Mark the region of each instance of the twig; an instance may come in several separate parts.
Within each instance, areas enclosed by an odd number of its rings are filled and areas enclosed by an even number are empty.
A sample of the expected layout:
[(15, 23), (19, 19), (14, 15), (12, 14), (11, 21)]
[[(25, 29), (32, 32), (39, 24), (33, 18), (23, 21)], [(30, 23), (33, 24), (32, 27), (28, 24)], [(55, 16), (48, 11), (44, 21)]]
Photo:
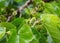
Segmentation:
[(9, 16), (6, 22), (9, 22), (13, 16), (12, 14), (11, 16)]

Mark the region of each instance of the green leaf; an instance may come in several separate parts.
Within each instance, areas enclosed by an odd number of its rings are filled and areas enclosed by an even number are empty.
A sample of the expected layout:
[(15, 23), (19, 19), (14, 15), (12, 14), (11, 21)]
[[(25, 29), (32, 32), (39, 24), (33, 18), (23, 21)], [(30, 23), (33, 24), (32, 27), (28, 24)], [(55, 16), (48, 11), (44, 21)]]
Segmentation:
[(16, 41), (14, 42), (19, 43), (19, 35), (16, 36)]
[(46, 28), (50, 35), (53, 40), (53, 43), (60, 43), (60, 32), (57, 26), (60, 22), (59, 17), (55, 15), (51, 14), (42, 14), (41, 18), (43, 22), (45, 28)]
[(7, 39), (6, 41), (6, 37), (5, 35), (2, 39), (1, 41), (0, 39), (0, 43), (6, 43)]
[(0, 25), (2, 27), (6, 27), (6, 29), (7, 31), (12, 29), (16, 29), (16, 28), (13, 24), (5, 22), (1, 22)]
[(0, 8), (4, 7), (5, 5), (5, 0), (2, 1), (2, 0), (0, 2)]
[(24, 18), (16, 18), (16, 19), (11, 22), (11, 23), (17, 27), (21, 26), (24, 22)]
[(0, 39), (2, 39), (6, 32), (6, 28), (4, 27), (0, 27)]
[(39, 43), (39, 40), (35, 39), (34, 39), (30, 42), (28, 43)]
[(59, 4), (55, 1), (54, 2), (48, 3), (45, 4), (45, 8), (44, 13), (55, 14), (57, 14), (60, 18), (60, 8)]
[[(20, 42), (18, 43), (28, 43), (32, 41), (34, 38), (35, 40), (35, 36), (34, 36), (30, 27), (28, 24), (24, 24), (20, 29), (18, 33), (19, 33), (19, 38)], [(36, 41), (37, 41), (37, 40), (36, 39)], [(34, 42), (35, 42), (35, 41), (34, 40)]]
[(40, 39), (41, 38), (41, 34), (40, 33), (36, 28), (32, 28), (32, 31), (34, 35), (35, 35), (37, 39)]
[(24, 0), (14, 0), (17, 2), (22, 2)]
[(22, 5), (28, 0), (13, 0), (16, 2), (20, 4), (21, 5)]
[(6, 42), (9, 43), (15, 43), (16, 41), (16, 34), (17, 36), (16, 30), (13, 29), (9, 31), (11, 31), (10, 35), (11, 34), (9, 37), (8, 41)]
[(6, 27), (7, 32), (6, 30), (7, 36), (6, 35), (7, 40), (7, 43), (15, 43), (16, 39), (16, 33), (17, 35), (16, 30), (16, 28), (13, 24), (5, 22), (4, 22), (0, 23), (1, 28), (2, 27)]
[(50, 14), (56, 14), (55, 10), (53, 9), (55, 8), (52, 4), (48, 3), (45, 4), (45, 9), (48, 11), (50, 11), (46, 13), (49, 13), (50, 12)]

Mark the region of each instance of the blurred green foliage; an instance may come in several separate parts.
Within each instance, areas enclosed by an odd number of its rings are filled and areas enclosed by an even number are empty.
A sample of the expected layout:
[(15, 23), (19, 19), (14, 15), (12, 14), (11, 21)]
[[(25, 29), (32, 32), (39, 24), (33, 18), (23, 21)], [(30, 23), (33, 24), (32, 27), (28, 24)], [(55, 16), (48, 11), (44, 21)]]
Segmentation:
[[(32, 4), (28, 3), (26, 8), (22, 8), (24, 9), (20, 12), (17, 12), (18, 8), (22, 6), (27, 2), (25, 1), (29, 1), (27, 0), (0, 0), (0, 43), (60, 43), (60, 33), (59, 35), (60, 31), (60, 1), (58, 0), (52, 0), (54, 1), (49, 0), (49, 3), (48, 0), (46, 0), (48, 2), (45, 2), (45, 0), (33, 0), (34, 1), (30, 3)], [(10, 19), (10, 21), (6, 21), (9, 20)]]

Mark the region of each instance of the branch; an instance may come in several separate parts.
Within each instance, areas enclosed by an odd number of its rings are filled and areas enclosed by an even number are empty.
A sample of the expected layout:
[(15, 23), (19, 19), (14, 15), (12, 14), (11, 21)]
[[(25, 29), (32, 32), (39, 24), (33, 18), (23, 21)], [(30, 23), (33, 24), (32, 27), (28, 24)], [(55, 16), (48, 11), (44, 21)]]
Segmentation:
[(29, 6), (33, 1), (34, 0), (29, 0), (27, 1), (26, 2), (26, 3), (20, 7), (19, 7), (17, 11), (21, 12), (23, 10)]
[[(16, 12), (19, 13), (21, 13), (21, 11), (28, 7), (33, 1), (34, 0), (30, 0), (26, 1), (26, 3), (20, 7), (18, 8)], [(14, 15), (12, 15), (8, 17), (7, 22), (9, 22)]]

